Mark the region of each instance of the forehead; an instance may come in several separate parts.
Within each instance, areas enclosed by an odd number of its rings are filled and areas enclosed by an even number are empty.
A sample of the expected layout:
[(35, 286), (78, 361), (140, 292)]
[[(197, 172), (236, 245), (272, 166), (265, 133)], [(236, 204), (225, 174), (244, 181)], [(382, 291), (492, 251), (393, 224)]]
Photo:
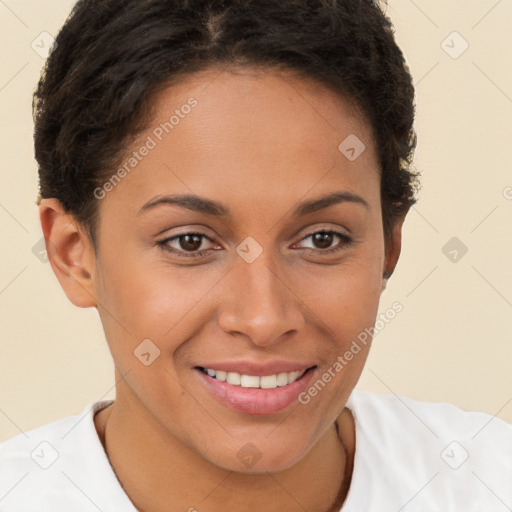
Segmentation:
[[(148, 127), (158, 129), (159, 125), (171, 119), (173, 113), (179, 114), (192, 96), (197, 100), (197, 108), (185, 115), (191, 119), (176, 131), (183, 118), (172, 129), (173, 136), (183, 132), (191, 143), (198, 142), (192, 138), (196, 134), (204, 143), (209, 138), (218, 142), (224, 141), (231, 146), (244, 145), (244, 151), (251, 142), (247, 135), (251, 132), (262, 142), (273, 141), (270, 145), (261, 148), (262, 152), (268, 153), (281, 142), (295, 142), (301, 152), (310, 152), (314, 147), (320, 150), (337, 148), (340, 138), (353, 132), (372, 146), (371, 127), (355, 101), (343, 96), (310, 77), (300, 77), (292, 71), (257, 68), (221, 68), (215, 67), (184, 78), (176, 84), (164, 90), (153, 99), (154, 118)], [(282, 130), (278, 139), (273, 138), (278, 130)]]
[(352, 101), (337, 94), (312, 79), (299, 78), (288, 73), (249, 69), (211, 69), (191, 76), (162, 91), (154, 98), (152, 119), (119, 165), (124, 168), (123, 178), (108, 195), (108, 203), (121, 208), (124, 201), (133, 214), (151, 197), (164, 193), (191, 193), (203, 196), (227, 197), (234, 210), (249, 204), (267, 209), (269, 199), (287, 203), (297, 201), (311, 191), (315, 193), (342, 187), (352, 191), (366, 189), (366, 195), (378, 193), (379, 172), (371, 128)]

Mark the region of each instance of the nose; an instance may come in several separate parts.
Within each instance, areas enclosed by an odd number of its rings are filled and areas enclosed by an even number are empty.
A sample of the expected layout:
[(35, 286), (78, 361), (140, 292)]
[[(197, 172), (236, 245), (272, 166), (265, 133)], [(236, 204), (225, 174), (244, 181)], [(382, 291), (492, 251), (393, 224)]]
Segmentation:
[(300, 300), (283, 271), (262, 255), (251, 263), (240, 261), (235, 269), (228, 274), (228, 280), (225, 284), (223, 299), (219, 307), (218, 321), (221, 329), (232, 335), (245, 336), (255, 345), (265, 347), (275, 344), (284, 334), (298, 331), (304, 326), (305, 322)]

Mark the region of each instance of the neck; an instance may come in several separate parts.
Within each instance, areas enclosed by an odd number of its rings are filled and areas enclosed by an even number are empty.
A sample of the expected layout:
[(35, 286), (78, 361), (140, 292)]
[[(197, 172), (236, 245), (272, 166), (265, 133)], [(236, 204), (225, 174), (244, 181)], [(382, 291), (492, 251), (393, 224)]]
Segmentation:
[(225, 511), (228, 506), (241, 512), (259, 510), (274, 512), (296, 508), (326, 512), (336, 512), (340, 510), (348, 492), (352, 471), (355, 446), (354, 422), (350, 411), (344, 409), (334, 424), (324, 434), (302, 460), (286, 470), (273, 473), (251, 474), (229, 471), (213, 464), (186, 446), (168, 432), (163, 430), (147, 412), (130, 413), (117, 399), (112, 405), (101, 411), (94, 417), (97, 431), (117, 477), (125, 491), (140, 512), (199, 511), (218, 512)]

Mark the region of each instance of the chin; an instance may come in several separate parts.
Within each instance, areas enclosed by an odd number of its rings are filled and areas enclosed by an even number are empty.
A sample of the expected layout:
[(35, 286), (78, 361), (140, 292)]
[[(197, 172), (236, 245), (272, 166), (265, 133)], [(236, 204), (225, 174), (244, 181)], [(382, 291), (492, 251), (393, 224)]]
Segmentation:
[(221, 451), (218, 450), (214, 453), (210, 453), (207, 457), (201, 455), (214, 464), (226, 470), (244, 474), (258, 474), (275, 473), (287, 470), (299, 462), (307, 453), (308, 449), (300, 450), (297, 443), (287, 445), (282, 443), (261, 443), (248, 441), (248, 442), (238, 442), (233, 445), (227, 446)]

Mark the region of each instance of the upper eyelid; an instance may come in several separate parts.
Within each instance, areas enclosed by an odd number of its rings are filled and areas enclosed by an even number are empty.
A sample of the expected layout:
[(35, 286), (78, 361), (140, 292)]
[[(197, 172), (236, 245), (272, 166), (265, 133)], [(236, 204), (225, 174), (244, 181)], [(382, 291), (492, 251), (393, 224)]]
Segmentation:
[(199, 236), (213, 243), (218, 243), (210, 236), (203, 233), (198, 232), (194, 231), (188, 231), (186, 232), (180, 233), (172, 235), (163, 239), (159, 242), (157, 243), (161, 244), (172, 241), (174, 241), (182, 237), (189, 235), (194, 235)]
[[(313, 236), (318, 233), (325, 232), (330, 233), (336, 237), (340, 238), (342, 243), (348, 243), (353, 240), (351, 236), (337, 230), (331, 229), (321, 229), (316, 230), (307, 234), (300, 238), (298, 242), (300, 242), (308, 238)], [(338, 244), (334, 245), (334, 246), (324, 250), (307, 248), (305, 249), (316, 250), (322, 252), (327, 252), (335, 247)]]
[[(173, 235), (165, 238), (158, 243), (160, 244), (164, 244), (167, 242), (174, 241), (184, 236), (191, 235), (196, 235), (202, 237), (206, 239), (212, 243), (219, 243), (210, 236), (200, 232), (191, 230)], [(336, 236), (343, 238), (351, 238), (351, 236), (336, 229), (332, 228), (317, 228), (304, 234), (298, 241), (299, 242), (316, 234), (324, 232), (331, 233)], [(199, 249), (194, 252), (200, 252), (208, 249)], [(179, 252), (187, 252), (183, 251), (177, 250)], [(195, 251), (192, 251), (191, 254)]]

